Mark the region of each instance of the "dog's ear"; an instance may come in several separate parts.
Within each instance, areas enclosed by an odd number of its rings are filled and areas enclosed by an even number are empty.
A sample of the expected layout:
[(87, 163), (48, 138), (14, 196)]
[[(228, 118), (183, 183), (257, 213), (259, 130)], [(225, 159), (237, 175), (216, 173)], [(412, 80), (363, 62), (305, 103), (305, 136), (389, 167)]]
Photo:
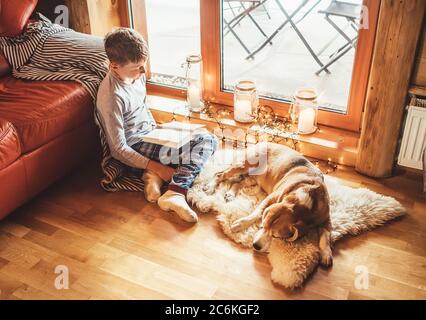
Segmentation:
[(290, 228), (293, 233), (293, 236), (286, 240), (289, 241), (294, 241), (303, 236), (307, 233), (308, 229), (307, 225), (305, 224), (303, 220), (300, 220), (290, 227)]
[(299, 235), (299, 230), (293, 225), (290, 226), (290, 231), (292, 232), (292, 236), (290, 236), (290, 237), (285, 240), (291, 242), (292, 242), (298, 239)]

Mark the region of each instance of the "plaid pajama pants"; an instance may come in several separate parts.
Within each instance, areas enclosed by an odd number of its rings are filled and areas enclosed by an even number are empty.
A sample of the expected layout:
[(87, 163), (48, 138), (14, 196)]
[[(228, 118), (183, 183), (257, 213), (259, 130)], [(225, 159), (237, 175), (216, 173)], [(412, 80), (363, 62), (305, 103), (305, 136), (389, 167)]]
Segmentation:
[(181, 189), (188, 190), (192, 186), (193, 182), (201, 170), (205, 163), (214, 153), (218, 146), (218, 139), (213, 134), (206, 132), (194, 134), (190, 141), (179, 149), (175, 149), (156, 144), (145, 142), (139, 142), (132, 146), (133, 149), (145, 157), (176, 169), (169, 186), (176, 186)]

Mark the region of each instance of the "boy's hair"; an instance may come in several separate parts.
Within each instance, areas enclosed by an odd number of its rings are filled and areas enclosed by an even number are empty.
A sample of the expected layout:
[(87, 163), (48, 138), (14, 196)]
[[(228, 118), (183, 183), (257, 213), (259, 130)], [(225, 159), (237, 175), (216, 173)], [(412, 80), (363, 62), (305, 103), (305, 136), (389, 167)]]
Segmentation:
[(105, 36), (104, 44), (106, 53), (110, 61), (116, 63), (120, 65), (124, 65), (130, 63), (137, 63), (142, 60), (146, 60), (148, 56), (148, 47), (146, 42), (142, 36), (137, 32), (131, 29), (127, 28), (117, 28)]

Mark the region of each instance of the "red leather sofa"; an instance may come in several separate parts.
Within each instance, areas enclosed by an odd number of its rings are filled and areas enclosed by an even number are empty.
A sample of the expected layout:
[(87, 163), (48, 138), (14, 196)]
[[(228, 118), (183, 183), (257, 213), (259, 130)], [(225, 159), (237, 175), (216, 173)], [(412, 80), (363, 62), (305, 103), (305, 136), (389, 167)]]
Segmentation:
[[(10, 68), (0, 49), (0, 220), (77, 166), (100, 152), (98, 132), (93, 119), (93, 105), (90, 95), (80, 84), (68, 81), (29, 81), (15, 79), (11, 74)], [(16, 1), (0, 0), (0, 36), (16, 36), (23, 31), (38, 0), (22, 0)]]

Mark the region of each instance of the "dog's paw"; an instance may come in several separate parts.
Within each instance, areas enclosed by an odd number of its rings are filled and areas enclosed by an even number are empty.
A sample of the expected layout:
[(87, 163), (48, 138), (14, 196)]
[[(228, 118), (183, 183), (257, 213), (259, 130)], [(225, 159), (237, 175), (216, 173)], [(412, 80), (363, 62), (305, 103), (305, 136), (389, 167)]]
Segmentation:
[(224, 198), (226, 202), (229, 202), (235, 199), (235, 194), (236, 193), (232, 192), (229, 191), (225, 193)]
[(249, 221), (244, 218), (241, 218), (235, 221), (231, 224), (231, 231), (234, 233), (240, 232), (246, 229), (251, 225), (251, 221)]
[(209, 183), (202, 186), (203, 193), (204, 192), (209, 195), (213, 194), (215, 190), (216, 186), (216, 183)]
[(197, 207), (198, 210), (202, 213), (207, 213), (211, 211), (213, 207), (214, 206), (210, 203), (206, 203), (208, 202), (204, 203), (197, 203), (196, 207)]
[(331, 267), (333, 263), (333, 260), (332, 253), (331, 249), (327, 249), (329, 250), (325, 250), (321, 251), (321, 262), (320, 262), (322, 266), (327, 267)]

